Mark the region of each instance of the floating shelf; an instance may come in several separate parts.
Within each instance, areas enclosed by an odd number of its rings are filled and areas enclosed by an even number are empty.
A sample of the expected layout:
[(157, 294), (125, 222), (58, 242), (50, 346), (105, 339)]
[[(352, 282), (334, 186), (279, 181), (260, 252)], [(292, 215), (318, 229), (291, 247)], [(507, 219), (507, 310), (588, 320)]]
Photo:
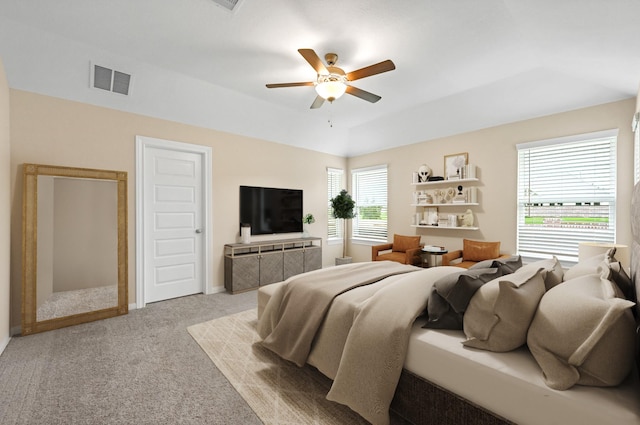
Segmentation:
[(464, 178), (466, 179), (448, 180), (442, 180), (425, 182), (415, 183), (411, 183), (411, 186), (430, 186), (447, 184), (452, 185), (460, 183), (471, 182), (477, 182), (480, 180), (477, 178)]
[(440, 203), (436, 204), (411, 204), (412, 207), (442, 207), (461, 206), (477, 206), (480, 204), (478, 203)]
[(468, 227), (458, 226), (454, 227), (448, 226), (443, 226), (423, 225), (411, 225), (411, 227), (420, 228), (433, 229), (454, 230), (479, 230), (479, 227)]

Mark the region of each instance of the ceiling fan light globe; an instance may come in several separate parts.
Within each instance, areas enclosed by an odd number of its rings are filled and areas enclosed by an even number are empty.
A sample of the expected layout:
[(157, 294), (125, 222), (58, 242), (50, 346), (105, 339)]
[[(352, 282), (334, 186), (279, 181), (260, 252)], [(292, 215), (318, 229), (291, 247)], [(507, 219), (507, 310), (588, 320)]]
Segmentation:
[(326, 81), (320, 82), (315, 86), (316, 93), (327, 101), (332, 102), (337, 99), (341, 97), (345, 92), (347, 87), (345, 83), (341, 81)]

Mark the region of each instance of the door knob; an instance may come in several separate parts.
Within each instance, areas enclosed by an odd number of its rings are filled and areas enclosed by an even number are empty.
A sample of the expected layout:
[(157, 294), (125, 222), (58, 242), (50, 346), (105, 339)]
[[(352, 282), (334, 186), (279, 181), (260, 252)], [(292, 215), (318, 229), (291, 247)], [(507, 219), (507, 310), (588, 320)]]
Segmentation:
[(195, 229), (195, 233), (199, 234), (202, 233), (202, 229), (198, 228), (199, 229)]

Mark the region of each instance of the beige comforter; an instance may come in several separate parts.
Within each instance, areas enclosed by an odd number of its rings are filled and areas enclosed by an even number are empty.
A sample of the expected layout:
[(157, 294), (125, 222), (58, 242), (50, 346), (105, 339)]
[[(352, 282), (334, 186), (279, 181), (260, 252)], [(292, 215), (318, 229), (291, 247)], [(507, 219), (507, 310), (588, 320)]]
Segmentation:
[[(355, 285), (354, 289), (339, 292), (330, 304), (318, 331), (312, 338), (313, 343), (306, 361), (334, 380), (327, 398), (348, 406), (373, 424), (389, 424), (388, 412), (403, 365), (412, 323), (424, 310), (433, 282), (445, 275), (461, 271), (455, 267), (438, 267), (429, 269), (419, 269), (411, 273), (397, 274), (363, 285)], [(275, 293), (267, 305), (259, 323), (259, 333), (264, 340), (279, 321), (280, 309), (287, 290), (284, 284)], [(323, 279), (342, 280), (358, 268), (377, 267), (372, 265), (386, 263), (391, 267), (398, 263), (379, 262), (375, 263), (360, 263), (311, 272), (314, 283)]]
[(352, 289), (379, 281), (389, 276), (418, 271), (417, 267), (389, 262), (377, 262), (373, 263), (356, 263), (341, 267), (334, 267), (311, 273), (294, 276), (286, 281), (274, 294), (265, 308), (264, 315), (258, 325), (258, 333), (263, 340), (261, 344), (283, 358), (301, 366), (305, 364), (311, 348), (312, 342), (334, 298)]

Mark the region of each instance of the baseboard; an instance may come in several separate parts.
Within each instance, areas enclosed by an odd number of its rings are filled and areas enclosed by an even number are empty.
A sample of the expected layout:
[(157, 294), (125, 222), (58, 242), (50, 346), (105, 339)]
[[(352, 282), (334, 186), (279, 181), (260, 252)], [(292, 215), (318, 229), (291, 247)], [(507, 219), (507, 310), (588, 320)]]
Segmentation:
[(209, 292), (208, 293), (209, 295), (223, 292), (226, 290), (224, 286), (218, 286), (211, 288)]
[(128, 305), (128, 309), (129, 311), (137, 309), (137, 304), (135, 303), (131, 303)]
[(3, 341), (0, 341), (0, 355), (2, 354), (4, 350), (7, 346), (11, 339), (11, 336), (7, 336)]

